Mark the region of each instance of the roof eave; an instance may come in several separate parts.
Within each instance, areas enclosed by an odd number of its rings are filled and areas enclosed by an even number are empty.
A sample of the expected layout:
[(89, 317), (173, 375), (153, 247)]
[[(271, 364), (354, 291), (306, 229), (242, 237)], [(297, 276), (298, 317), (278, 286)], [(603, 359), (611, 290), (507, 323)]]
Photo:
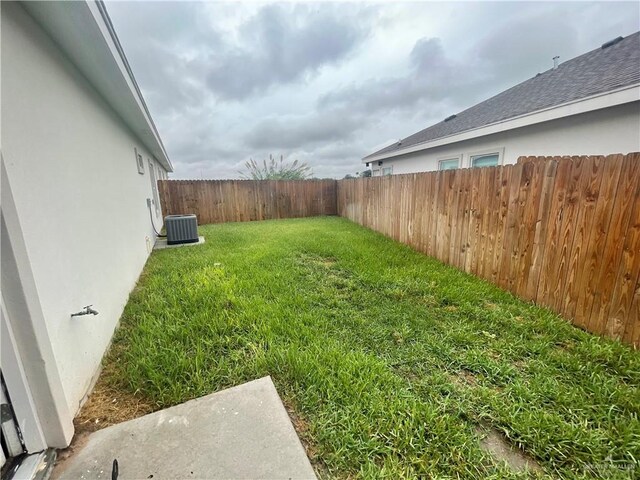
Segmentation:
[(380, 154), (372, 154), (362, 158), (361, 163), (369, 163), (459, 142), (535, 124), (610, 107), (640, 100), (640, 83), (623, 87), (551, 107), (539, 110), (497, 122), (436, 139), (397, 150)]
[(173, 171), (172, 165), (120, 44), (102, 1), (85, 0), (81, 2), (22, 2), (23, 7), (48, 34), (90, 84), (123, 121), (137, 138), (168, 171)]
[[(108, 32), (109, 38), (104, 40), (110, 40), (114, 47), (121, 62), (120, 69), (122, 74), (127, 77), (130, 91), (135, 96), (138, 103), (148, 125), (153, 134), (158, 149), (160, 153), (158, 160), (162, 162), (169, 172), (173, 172), (173, 166), (169, 158), (161, 138), (140, 89), (134, 76), (131, 68), (107, 11), (103, 0), (95, 0), (95, 4), (98, 8), (101, 19)], [(103, 31), (103, 37), (107, 33)]]

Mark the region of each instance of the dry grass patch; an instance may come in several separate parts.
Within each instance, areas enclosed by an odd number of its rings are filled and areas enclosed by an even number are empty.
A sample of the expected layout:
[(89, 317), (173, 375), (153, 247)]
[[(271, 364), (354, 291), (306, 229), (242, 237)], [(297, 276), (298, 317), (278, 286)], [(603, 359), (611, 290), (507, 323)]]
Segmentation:
[(100, 380), (74, 420), (76, 434), (96, 431), (109, 426), (137, 418), (152, 412), (158, 408), (138, 394), (131, 394), (127, 390), (113, 387)]

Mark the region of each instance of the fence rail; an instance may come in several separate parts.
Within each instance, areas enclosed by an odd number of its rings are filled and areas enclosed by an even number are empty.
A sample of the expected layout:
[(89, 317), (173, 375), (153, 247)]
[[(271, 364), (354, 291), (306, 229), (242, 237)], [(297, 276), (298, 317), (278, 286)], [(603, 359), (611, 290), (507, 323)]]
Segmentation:
[(162, 208), (164, 215), (188, 213), (195, 213), (200, 224), (262, 220), (337, 214), (336, 199), (336, 180), (273, 181), (269, 180), (258, 181), (246, 180), (160, 180), (158, 184)]
[(338, 214), (413, 247), (446, 263), (490, 281), (523, 298), (548, 307), (582, 328), (640, 346), (640, 152), (626, 155), (563, 157), (521, 157), (517, 164), (491, 168), (465, 169), (338, 181), (337, 194)]

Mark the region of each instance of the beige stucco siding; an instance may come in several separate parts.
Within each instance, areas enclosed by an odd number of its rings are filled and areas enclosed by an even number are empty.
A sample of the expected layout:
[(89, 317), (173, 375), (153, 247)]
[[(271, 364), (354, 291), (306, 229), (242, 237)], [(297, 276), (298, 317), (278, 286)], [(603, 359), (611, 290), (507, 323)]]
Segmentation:
[[(49, 38), (18, 4), (4, 3), (2, 7), (2, 153), (38, 295), (69, 410), (73, 415), (90, 387), (123, 309), (149, 254), (154, 238), (146, 202), (152, 195), (149, 167), (150, 159), (156, 169), (162, 168)], [(100, 313), (96, 316), (69, 317), (89, 303)], [(143, 154), (145, 167), (144, 175), (138, 174), (134, 156), (134, 147)], [(160, 229), (162, 214), (154, 215), (156, 226)]]
[[(398, 174), (437, 170), (439, 160), (461, 156), (463, 168), (470, 166), (470, 155), (497, 150), (503, 154), (502, 163), (506, 164), (515, 163), (519, 156), (564, 155), (604, 155), (614, 153), (627, 153), (640, 150), (640, 101), (585, 113), (446, 145), (383, 160), (383, 167), (392, 166), (392, 174)], [(381, 169), (377, 161), (370, 164), (374, 170)]]

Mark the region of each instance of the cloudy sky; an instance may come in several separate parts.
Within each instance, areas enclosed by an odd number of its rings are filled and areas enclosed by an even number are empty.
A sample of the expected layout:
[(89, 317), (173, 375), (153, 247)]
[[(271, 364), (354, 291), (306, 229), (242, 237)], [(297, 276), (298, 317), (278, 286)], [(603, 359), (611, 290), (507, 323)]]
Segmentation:
[(248, 158), (260, 160), (271, 154), (308, 162), (315, 176), (339, 178), (363, 169), (360, 158), (552, 67), (555, 54), (563, 61), (600, 46), (605, 41), (640, 30), (640, 3), (514, 2), (490, 3), (443, 3), (361, 2), (338, 3), (108, 2), (107, 8), (136, 77), (175, 168), (172, 178), (237, 178)]

